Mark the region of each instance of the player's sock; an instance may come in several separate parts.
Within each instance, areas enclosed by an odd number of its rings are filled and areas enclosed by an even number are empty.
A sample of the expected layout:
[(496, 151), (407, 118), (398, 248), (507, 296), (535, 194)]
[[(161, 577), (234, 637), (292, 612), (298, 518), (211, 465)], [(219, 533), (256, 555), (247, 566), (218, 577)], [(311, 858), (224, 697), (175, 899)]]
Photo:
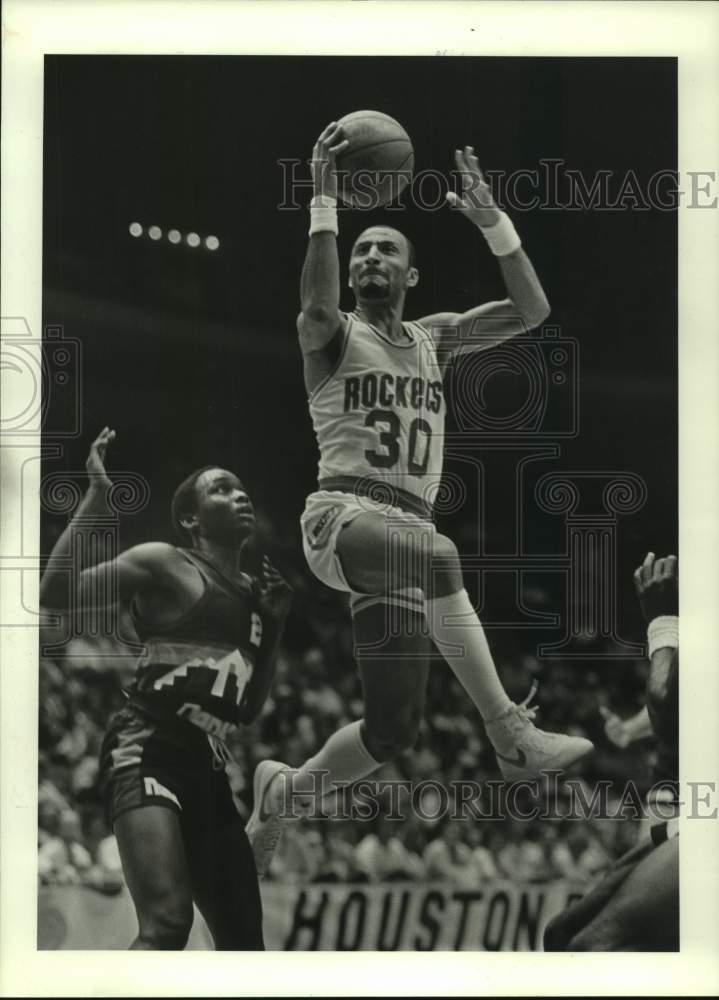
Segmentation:
[(377, 770), (382, 765), (370, 753), (364, 743), (361, 732), (362, 719), (338, 729), (314, 756), (308, 759), (292, 776), (293, 797), (300, 807), (308, 805), (304, 795), (300, 794), (305, 792), (312, 796), (318, 795), (324, 791), (327, 797), (335, 793), (332, 786), (342, 786), (351, 784)]
[(454, 594), (434, 598), (426, 602), (426, 614), (429, 630), (440, 652), (444, 656), (455, 675), (476, 706), (485, 721), (493, 720), (513, 705), (500, 681), (489, 647), (484, 630), (464, 588)]
[[(585, 738), (545, 732), (535, 727), (533, 720), (536, 709), (528, 709), (523, 702), (517, 706), (511, 701), (501, 685), (489, 648), (484, 631), (464, 589), (463, 590), (451, 595), (427, 601), (426, 614), (430, 632), (455, 675), (472, 699), (485, 721), (487, 734), (494, 747), (503, 776), (510, 781), (535, 778), (543, 771), (562, 771), (594, 749), (592, 743)], [(460, 617), (460, 621), (448, 621), (451, 615)]]

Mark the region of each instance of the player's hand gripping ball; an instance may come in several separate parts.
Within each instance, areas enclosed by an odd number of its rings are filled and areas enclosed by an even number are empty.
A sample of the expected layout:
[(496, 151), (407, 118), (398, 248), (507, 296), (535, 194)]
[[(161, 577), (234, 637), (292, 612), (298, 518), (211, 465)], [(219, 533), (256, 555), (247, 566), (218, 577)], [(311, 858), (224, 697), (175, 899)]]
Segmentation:
[(414, 154), (411, 141), (405, 129), (393, 117), (377, 111), (361, 110), (346, 115), (336, 123), (348, 145), (336, 156), (337, 182), (337, 195), (343, 202), (355, 208), (371, 209), (383, 206), (396, 199), (411, 179), (414, 165)]

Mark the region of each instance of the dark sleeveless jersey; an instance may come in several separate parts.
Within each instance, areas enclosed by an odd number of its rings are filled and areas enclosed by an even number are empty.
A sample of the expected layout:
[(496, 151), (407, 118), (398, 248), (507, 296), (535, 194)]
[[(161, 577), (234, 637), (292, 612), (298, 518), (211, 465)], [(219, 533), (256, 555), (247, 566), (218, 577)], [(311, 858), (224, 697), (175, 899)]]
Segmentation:
[(180, 552), (200, 571), (204, 584), (204, 592), (195, 605), (169, 625), (158, 626), (144, 621), (134, 603), (131, 609), (134, 626), (146, 649), (138, 661), (135, 678), (128, 692), (131, 701), (159, 720), (181, 720), (199, 727), (211, 735), (224, 738), (240, 724), (249, 724), (259, 707), (253, 693), (263, 680), (260, 675), (269, 665), (258, 666), (256, 656), (262, 640), (262, 621), (252, 578), (246, 575), (239, 581), (232, 580), (215, 567), (203, 552), (180, 548)]

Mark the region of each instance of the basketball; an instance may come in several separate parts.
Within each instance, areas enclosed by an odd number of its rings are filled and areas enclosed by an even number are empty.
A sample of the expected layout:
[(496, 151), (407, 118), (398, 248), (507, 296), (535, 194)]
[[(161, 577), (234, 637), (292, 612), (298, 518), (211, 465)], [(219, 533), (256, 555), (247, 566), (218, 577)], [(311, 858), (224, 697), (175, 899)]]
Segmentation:
[(369, 110), (361, 110), (349, 114), (338, 120), (350, 145), (336, 158), (338, 177), (338, 195), (344, 203), (355, 208), (371, 209), (382, 206), (395, 199), (411, 178), (414, 164), (414, 153), (410, 138), (405, 130), (395, 119), (383, 113)]

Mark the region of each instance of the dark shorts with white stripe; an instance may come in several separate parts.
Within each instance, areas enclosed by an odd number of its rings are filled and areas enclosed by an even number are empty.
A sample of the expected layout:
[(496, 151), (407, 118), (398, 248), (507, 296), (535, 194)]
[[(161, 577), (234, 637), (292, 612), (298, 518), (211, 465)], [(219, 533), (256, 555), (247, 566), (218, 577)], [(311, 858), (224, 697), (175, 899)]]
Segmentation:
[(130, 702), (112, 717), (100, 753), (99, 784), (105, 807), (107, 821), (111, 827), (119, 815), (128, 810), (148, 805), (164, 806), (179, 813), (184, 826), (218, 826), (237, 820), (238, 816), (223, 765), (217, 761), (205, 734), (186, 723), (172, 724), (158, 721)]
[[(240, 816), (235, 807), (223, 762), (216, 757), (206, 735), (188, 724), (157, 721), (130, 701), (112, 718), (101, 751), (99, 780), (109, 823), (115, 828), (128, 884), (137, 910), (140, 930), (148, 927), (167, 904), (163, 892), (174, 890), (181, 897), (189, 892), (204, 916), (218, 950), (263, 950), (262, 909), (254, 857)], [(172, 857), (165, 870), (184, 872), (182, 884), (168, 885), (158, 876), (152, 854), (146, 855), (142, 841), (142, 824), (133, 827), (131, 810), (160, 806), (177, 816), (184, 858)], [(178, 841), (167, 835), (166, 815), (158, 828), (173, 851)]]

